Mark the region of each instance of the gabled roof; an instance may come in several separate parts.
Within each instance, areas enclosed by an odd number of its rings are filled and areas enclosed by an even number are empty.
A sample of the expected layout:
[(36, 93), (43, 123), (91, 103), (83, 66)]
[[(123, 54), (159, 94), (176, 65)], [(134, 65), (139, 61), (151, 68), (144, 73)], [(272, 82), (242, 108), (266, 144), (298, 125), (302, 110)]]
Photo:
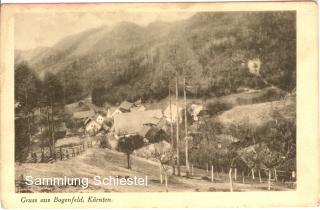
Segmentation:
[(147, 109), (142, 105), (138, 105), (140, 106), (135, 106), (130, 109), (131, 112), (140, 111), (144, 111)]
[(136, 106), (140, 106), (142, 104), (142, 100), (140, 99), (134, 102), (135, 107)]
[(89, 118), (95, 115), (94, 111), (90, 110), (89, 111), (85, 111), (77, 112), (73, 113), (73, 117), (77, 119), (80, 119)]
[(121, 113), (117, 115), (114, 116), (114, 123), (115, 133), (118, 135), (137, 134), (142, 130), (145, 125), (157, 125), (161, 119), (162, 115), (162, 114), (161, 110), (157, 109), (159, 110), (150, 110), (138, 112)]
[(123, 101), (120, 105), (119, 108), (127, 111), (130, 111), (130, 109), (133, 105), (134, 104), (127, 101)]

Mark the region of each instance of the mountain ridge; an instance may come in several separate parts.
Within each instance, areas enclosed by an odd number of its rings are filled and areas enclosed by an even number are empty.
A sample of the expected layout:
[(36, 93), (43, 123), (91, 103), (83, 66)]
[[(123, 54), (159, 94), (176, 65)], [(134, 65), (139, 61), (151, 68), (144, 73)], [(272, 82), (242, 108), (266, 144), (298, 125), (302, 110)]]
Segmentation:
[[(32, 69), (40, 74), (51, 72), (57, 75), (62, 80), (73, 80), (81, 86), (83, 91), (90, 94), (92, 90), (99, 88), (106, 88), (110, 92), (102, 96), (106, 101), (116, 102), (138, 98), (148, 99), (153, 98), (158, 99), (166, 97), (168, 84), (171, 83), (175, 71), (181, 68), (188, 75), (192, 75), (188, 81), (193, 90), (187, 92), (188, 96), (201, 97), (212, 95), (223, 95), (235, 92), (238, 87), (262, 88), (266, 85), (256, 76), (249, 73), (247, 65), (248, 60), (260, 58), (261, 62), (261, 77), (286, 90), (295, 89), (295, 71), (296, 63), (295, 47), (295, 14), (290, 12), (246, 12), (208, 13), (204, 12), (196, 14), (185, 20), (170, 22), (155, 21), (146, 26), (142, 26), (129, 22), (122, 22), (111, 28), (105, 25), (66, 37), (50, 48), (32, 52), (26, 58), (27, 62)], [(17, 63), (23, 60), (18, 52), (16, 56)], [(65, 85), (65, 89), (71, 88)]]

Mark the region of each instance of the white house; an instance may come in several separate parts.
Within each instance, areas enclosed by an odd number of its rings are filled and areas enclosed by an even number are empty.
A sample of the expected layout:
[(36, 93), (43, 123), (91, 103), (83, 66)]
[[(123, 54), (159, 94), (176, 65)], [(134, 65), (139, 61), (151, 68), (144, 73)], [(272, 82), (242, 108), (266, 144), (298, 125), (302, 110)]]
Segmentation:
[(174, 123), (176, 122), (177, 114), (178, 113), (180, 114), (179, 115), (179, 123), (183, 122), (182, 121), (182, 108), (180, 107), (178, 108), (178, 112), (177, 112), (177, 106), (175, 104), (171, 104), (171, 112), (170, 109), (170, 105), (165, 109), (164, 114), (165, 117), (168, 122), (171, 123), (171, 119), (173, 124)]
[(96, 119), (96, 122), (101, 125), (102, 125), (104, 121), (104, 117), (102, 115), (98, 115)]
[(249, 60), (247, 66), (248, 64), (249, 71), (250, 73), (258, 76), (260, 75), (261, 61), (260, 59), (251, 59), (253, 60)]
[(200, 120), (198, 119), (198, 115), (201, 111), (202, 109), (203, 111), (203, 107), (202, 105), (192, 104), (190, 107), (190, 111), (192, 116), (195, 121), (196, 121)]
[(97, 132), (101, 129), (101, 125), (99, 124), (94, 120), (90, 119), (90, 121), (89, 119), (85, 125), (85, 131), (90, 134), (93, 134)]

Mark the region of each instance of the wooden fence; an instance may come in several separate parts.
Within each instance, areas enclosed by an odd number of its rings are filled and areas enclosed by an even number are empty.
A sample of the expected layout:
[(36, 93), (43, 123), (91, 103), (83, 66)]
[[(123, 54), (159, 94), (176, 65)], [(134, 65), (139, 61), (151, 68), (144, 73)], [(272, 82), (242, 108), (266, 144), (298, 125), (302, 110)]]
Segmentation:
[(65, 160), (76, 156), (82, 153), (87, 149), (93, 147), (92, 141), (85, 141), (78, 145), (68, 146), (63, 146), (55, 147), (55, 151), (51, 156), (49, 151), (43, 151), (39, 153), (34, 153), (31, 155), (31, 159), (28, 159), (27, 162), (36, 163), (43, 163), (55, 161), (60, 160)]

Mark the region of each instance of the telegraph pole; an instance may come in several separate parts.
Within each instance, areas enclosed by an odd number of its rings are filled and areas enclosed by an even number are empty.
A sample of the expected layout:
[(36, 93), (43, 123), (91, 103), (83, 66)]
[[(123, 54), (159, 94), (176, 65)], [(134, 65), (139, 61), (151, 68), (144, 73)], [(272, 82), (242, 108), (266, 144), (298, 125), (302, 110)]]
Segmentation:
[(186, 92), (186, 78), (184, 74), (184, 107), (185, 123), (185, 149), (186, 165), (186, 176), (189, 177), (189, 173), (190, 169), (189, 167), (188, 150), (188, 139), (187, 122), (187, 109)]
[(179, 114), (178, 97), (178, 72), (176, 69), (176, 151), (177, 164), (178, 176), (182, 175), (181, 174), (180, 169), (180, 164), (179, 160), (180, 162), (179, 155)]
[[(172, 104), (171, 97), (171, 88), (170, 84), (171, 85), (169, 81), (169, 100), (170, 116), (170, 141), (172, 149), (174, 148), (173, 132), (173, 125), (172, 121), (173, 123), (172, 113), (172, 109), (171, 102)], [(173, 174), (174, 176), (175, 174), (175, 164), (174, 160), (172, 160)]]

